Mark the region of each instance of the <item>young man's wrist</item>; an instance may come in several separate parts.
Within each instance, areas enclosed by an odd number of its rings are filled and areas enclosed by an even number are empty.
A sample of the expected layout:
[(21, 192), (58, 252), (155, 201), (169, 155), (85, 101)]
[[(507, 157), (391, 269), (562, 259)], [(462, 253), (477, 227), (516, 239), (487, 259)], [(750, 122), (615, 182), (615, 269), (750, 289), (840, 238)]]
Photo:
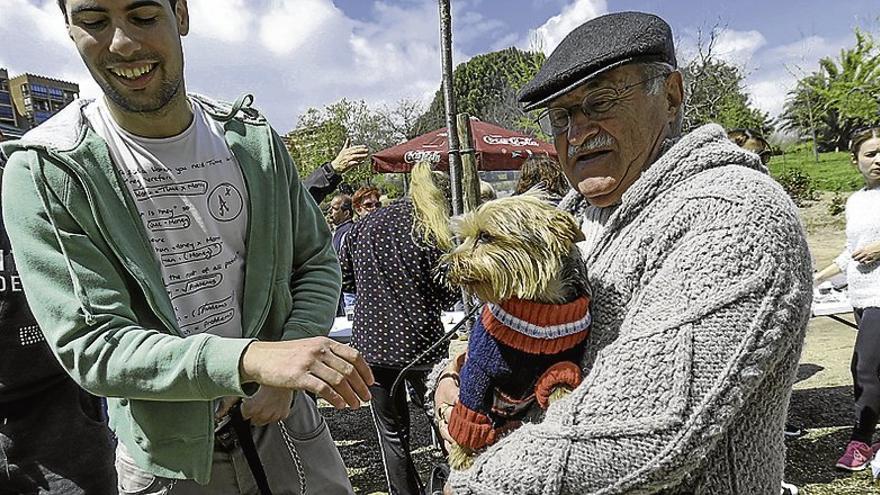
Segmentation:
[(255, 365), (260, 360), (255, 358), (255, 354), (259, 353), (260, 342), (256, 341), (253, 341), (247, 345), (241, 355), (239, 366), (239, 375), (241, 384), (251, 383), (257, 381)]

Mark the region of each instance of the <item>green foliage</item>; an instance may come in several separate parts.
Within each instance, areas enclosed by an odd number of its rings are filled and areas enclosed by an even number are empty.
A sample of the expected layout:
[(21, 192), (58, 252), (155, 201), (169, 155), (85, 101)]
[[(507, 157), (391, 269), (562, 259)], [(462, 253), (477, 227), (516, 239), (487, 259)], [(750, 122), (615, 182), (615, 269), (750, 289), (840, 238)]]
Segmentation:
[(746, 128), (757, 130), (765, 136), (773, 132), (773, 124), (768, 114), (752, 106), (743, 84), (744, 76), (739, 68), (721, 60), (714, 59), (710, 53), (700, 54), (681, 68), (686, 94), (686, 101), (683, 131), (688, 132), (693, 129), (710, 122), (718, 123), (727, 129)]
[(800, 169), (792, 168), (781, 173), (776, 179), (789, 195), (796, 205), (801, 206), (807, 201), (815, 200), (815, 187), (812, 178)]
[(841, 50), (838, 59), (822, 58), (819, 62), (819, 70), (801, 79), (787, 99), (781, 119), (785, 128), (795, 130), (805, 136), (810, 136), (815, 132), (819, 151), (846, 149), (851, 132), (857, 127), (877, 121), (880, 104), (880, 48), (870, 34), (855, 30), (856, 46)]
[[(545, 58), (544, 54), (522, 51), (512, 47), (499, 51), (476, 56), (468, 61), (458, 65), (453, 72), (453, 89), (455, 93), (457, 112), (465, 112), (482, 120), (492, 122), (506, 128), (534, 134), (540, 131), (530, 116), (522, 111), (516, 97), (518, 92), (538, 71)], [(437, 92), (426, 113), (419, 118), (418, 127), (427, 131), (445, 126), (445, 103), (441, 87)]]
[(828, 213), (832, 216), (837, 216), (845, 211), (846, 199), (840, 192), (836, 192), (828, 205)]
[(857, 170), (852, 166), (848, 152), (833, 152), (820, 154), (819, 163), (815, 163), (812, 153), (807, 148), (796, 151), (773, 156), (768, 165), (771, 175), (782, 183), (781, 177), (793, 170), (808, 176), (815, 190), (826, 191), (855, 191), (864, 186), (864, 180)]
[[(364, 144), (372, 153), (397, 144), (409, 137), (421, 108), (417, 102), (402, 100), (393, 108), (372, 109), (363, 101), (351, 101), (343, 99), (320, 109), (310, 108), (299, 118), (297, 127), (286, 136), (288, 148), (297, 166), (300, 177), (304, 178), (319, 166), (333, 159), (348, 139), (351, 145)], [(374, 182), (375, 175), (368, 162), (345, 172), (344, 181), (355, 186)]]

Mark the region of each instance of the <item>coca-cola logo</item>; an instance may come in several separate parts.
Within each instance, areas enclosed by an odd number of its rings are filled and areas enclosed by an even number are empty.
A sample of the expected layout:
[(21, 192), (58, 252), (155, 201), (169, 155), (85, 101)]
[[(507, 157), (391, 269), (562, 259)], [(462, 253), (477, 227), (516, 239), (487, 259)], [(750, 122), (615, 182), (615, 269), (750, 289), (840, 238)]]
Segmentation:
[(498, 135), (487, 135), (482, 138), (486, 144), (493, 145), (505, 145), (523, 147), (529, 146), (534, 147), (539, 147), (539, 144), (532, 138), (524, 136), (514, 136), (506, 137)]
[(426, 161), (432, 164), (436, 164), (440, 162), (441, 158), (441, 153), (438, 151), (416, 150), (409, 150), (404, 155), (404, 162), (410, 164), (414, 164), (422, 161)]

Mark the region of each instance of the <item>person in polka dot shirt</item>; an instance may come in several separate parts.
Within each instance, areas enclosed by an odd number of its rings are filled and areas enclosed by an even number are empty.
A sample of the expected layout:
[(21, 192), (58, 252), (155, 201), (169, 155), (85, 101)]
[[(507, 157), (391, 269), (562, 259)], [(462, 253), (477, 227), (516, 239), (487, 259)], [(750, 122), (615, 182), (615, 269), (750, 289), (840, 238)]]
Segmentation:
[(451, 247), (451, 235), (448, 230), (449, 181), (440, 174), (432, 174), (427, 164), (419, 164), (413, 170), (409, 196), (373, 212), (356, 223), (347, 236), (340, 256), (343, 278), (343, 291), (357, 293), (351, 345), (360, 351), (372, 369), (376, 383), (369, 388), (372, 395), (371, 409), (377, 429), (390, 494), (421, 494), (424, 488), (410, 457), (410, 421), (403, 381), (414, 390), (413, 401), (431, 417), (423, 402), (426, 376), (433, 366), (448, 354), (448, 346), (438, 346), (407, 371), (396, 391), (390, 389), (404, 368), (440, 339), (445, 331), (440, 318), (442, 310), (451, 307), (459, 294), (435, 278), (435, 269), (440, 256)]

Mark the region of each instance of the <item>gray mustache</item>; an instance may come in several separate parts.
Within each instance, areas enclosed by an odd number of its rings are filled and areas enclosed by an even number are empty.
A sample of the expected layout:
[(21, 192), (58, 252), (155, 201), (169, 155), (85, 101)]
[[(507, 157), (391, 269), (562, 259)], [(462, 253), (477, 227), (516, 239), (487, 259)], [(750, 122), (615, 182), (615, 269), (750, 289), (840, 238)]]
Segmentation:
[(580, 145), (575, 147), (570, 146), (568, 152), (568, 157), (571, 158), (580, 153), (593, 151), (597, 149), (609, 146), (614, 144), (614, 140), (609, 134), (602, 133), (591, 138)]

